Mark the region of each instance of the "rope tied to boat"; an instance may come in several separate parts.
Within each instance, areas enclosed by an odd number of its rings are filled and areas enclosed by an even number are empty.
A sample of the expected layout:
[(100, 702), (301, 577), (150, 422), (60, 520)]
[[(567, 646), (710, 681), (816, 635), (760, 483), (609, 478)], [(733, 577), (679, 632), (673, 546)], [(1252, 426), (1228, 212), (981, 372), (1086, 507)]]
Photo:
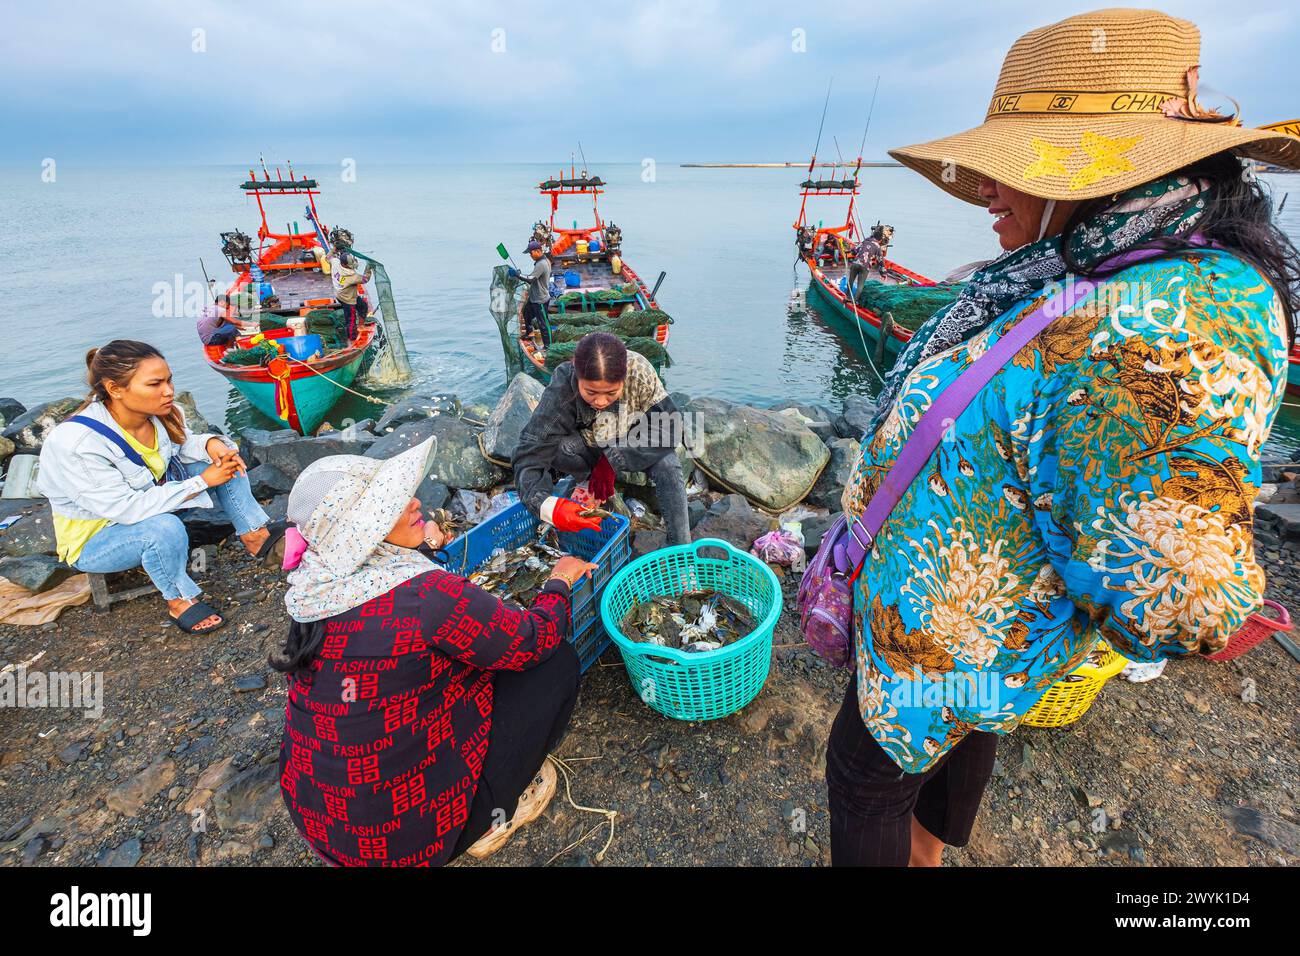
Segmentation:
[(359, 392), (332, 379), (317, 370), (307, 363), (291, 357), (285, 356), (286, 360), (305, 368), (341, 389), (365, 400), (381, 406), (391, 406), (396, 403), (387, 401)]

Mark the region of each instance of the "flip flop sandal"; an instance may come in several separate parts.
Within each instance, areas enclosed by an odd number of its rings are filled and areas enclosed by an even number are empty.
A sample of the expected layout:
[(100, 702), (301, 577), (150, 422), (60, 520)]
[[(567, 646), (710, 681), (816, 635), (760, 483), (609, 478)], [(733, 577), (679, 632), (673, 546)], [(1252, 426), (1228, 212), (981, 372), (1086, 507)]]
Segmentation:
[(284, 553), (283, 544), (288, 526), (287, 522), (282, 521), (270, 522), (266, 527), (269, 533), (267, 539), (259, 550), (253, 557), (264, 566), (280, 568)]
[[(178, 617), (168, 617), (173, 624), (187, 634), (196, 635), (204, 635), (212, 633), (225, 626), (226, 620), (222, 614), (210, 605), (204, 602), (198, 602), (187, 609)], [(210, 616), (216, 616), (220, 618), (220, 622), (213, 626), (197, 630), (195, 626)]]

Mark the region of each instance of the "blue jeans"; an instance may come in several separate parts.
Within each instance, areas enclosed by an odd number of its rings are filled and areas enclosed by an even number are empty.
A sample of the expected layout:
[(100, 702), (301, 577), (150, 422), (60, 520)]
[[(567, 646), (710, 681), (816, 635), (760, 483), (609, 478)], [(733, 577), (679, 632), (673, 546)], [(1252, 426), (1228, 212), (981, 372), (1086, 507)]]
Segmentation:
[[(188, 533), (180, 517), (174, 513), (165, 513), (131, 524), (111, 524), (97, 533), (87, 542), (75, 564), (78, 570), (96, 573), (110, 573), (142, 567), (166, 600), (191, 599), (201, 594), (201, 588), (188, 576), (189, 544)], [(267, 525), (268, 517), (253, 496), (247, 477), (238, 475), (222, 485), (207, 489), (217, 505), (205, 517), (215, 518), (226, 517), (234, 526), (237, 534), (242, 535)], [(198, 475), (207, 467), (207, 463), (190, 463), (185, 465), (188, 476)]]

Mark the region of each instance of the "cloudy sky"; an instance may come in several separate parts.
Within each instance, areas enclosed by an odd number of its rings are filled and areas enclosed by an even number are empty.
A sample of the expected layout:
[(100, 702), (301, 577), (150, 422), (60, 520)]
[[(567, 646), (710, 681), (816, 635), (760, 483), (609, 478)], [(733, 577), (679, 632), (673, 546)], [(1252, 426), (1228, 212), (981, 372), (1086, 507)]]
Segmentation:
[[(923, 2), (812, 4), (683, 0), (590, 4), (299, 0), (260, 3), (127, 0), (48, 2), (8, 6), (0, 49), (0, 164), (37, 164), (45, 157), (82, 164), (246, 163), (250, 155), (317, 163), (350, 156), (361, 162), (522, 162), (563, 160), (581, 139), (588, 159), (596, 161), (772, 161), (804, 159), (811, 148), (828, 80), (835, 79), (822, 155), (830, 159), (836, 135), (844, 155), (856, 154), (876, 74), (883, 78), (865, 155), (882, 158), (885, 148), (952, 132), (981, 120), (1005, 49), (1022, 32), (1097, 5), (1056, 0), (1017, 0), (979, 5)], [(1203, 34), (1202, 86), (1233, 94), (1251, 125), (1295, 117), (1300, 108), (1290, 77), (1300, 34), (1300, 15), (1292, 0), (1224, 3), (1211, 0), (1167, 0), (1164, 10), (1197, 22)]]

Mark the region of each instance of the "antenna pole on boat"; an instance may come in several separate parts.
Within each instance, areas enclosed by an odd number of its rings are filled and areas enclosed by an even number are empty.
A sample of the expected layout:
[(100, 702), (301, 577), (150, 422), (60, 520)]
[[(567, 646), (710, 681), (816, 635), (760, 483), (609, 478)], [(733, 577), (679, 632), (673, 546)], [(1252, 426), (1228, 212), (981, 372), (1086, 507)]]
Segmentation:
[[(828, 108), (830, 96), (833, 84), (833, 74), (829, 81), (817, 137), (808, 168), (808, 175), (811, 180), (815, 165)], [(800, 215), (796, 225), (796, 229), (805, 222), (806, 204), (808, 193), (805, 189), (802, 197)]]
[[(877, 96), (881, 76), (878, 74), (874, 87), (863, 136), (861, 141), (853, 177), (856, 185), (862, 164), (862, 158)], [(853, 219), (856, 196), (856, 188), (850, 201), (849, 212), (850, 219)], [(862, 230), (860, 224), (856, 226), (860, 239), (862, 236)]]

